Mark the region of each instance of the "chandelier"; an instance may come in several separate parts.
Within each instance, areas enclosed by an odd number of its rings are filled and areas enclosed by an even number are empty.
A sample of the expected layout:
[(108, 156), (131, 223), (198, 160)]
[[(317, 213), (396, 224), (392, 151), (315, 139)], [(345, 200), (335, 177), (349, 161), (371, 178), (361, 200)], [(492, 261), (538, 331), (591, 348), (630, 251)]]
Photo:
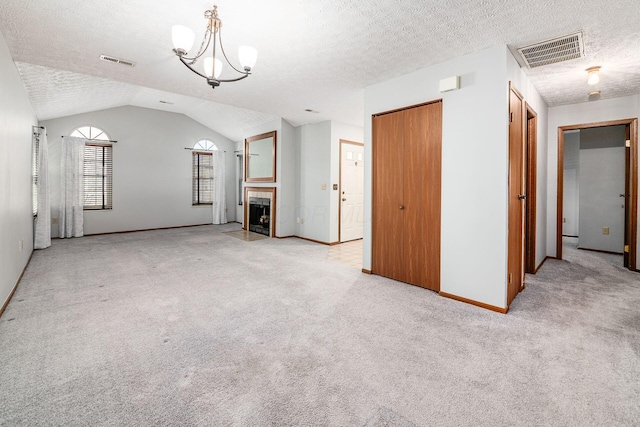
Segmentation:
[[(257, 58), (257, 51), (251, 46), (240, 46), (238, 51), (239, 61), (243, 70), (234, 67), (229, 60), (222, 44), (221, 35), (222, 22), (218, 16), (217, 8), (215, 4), (212, 10), (205, 11), (204, 16), (208, 21), (206, 32), (197, 53), (191, 57), (187, 56), (193, 45), (195, 37), (194, 33), (190, 28), (180, 25), (176, 25), (172, 27), (173, 50), (183, 64), (196, 74), (206, 79), (208, 84), (214, 89), (223, 82), (232, 82), (241, 80), (249, 76)], [(223, 63), (216, 53), (218, 48), (227, 64), (241, 76), (230, 79), (219, 79), (222, 69)], [(203, 64), (203, 73), (196, 70), (193, 66), (204, 55)], [(205, 56), (210, 46), (210, 55)]]

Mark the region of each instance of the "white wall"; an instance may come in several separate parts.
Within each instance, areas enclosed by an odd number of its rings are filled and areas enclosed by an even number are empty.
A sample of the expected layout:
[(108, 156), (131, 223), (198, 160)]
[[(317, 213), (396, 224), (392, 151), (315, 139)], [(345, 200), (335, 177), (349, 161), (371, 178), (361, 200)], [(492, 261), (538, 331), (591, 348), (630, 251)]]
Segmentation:
[(564, 159), (563, 214), (563, 234), (570, 236), (579, 236), (579, 200), (580, 195), (579, 188), (580, 144), (580, 131), (566, 131), (564, 139)]
[[(364, 131), (365, 157), (371, 160), (371, 126), (372, 114), (443, 98), (443, 107), (442, 197), (441, 286), (441, 291), (499, 307), (506, 308), (508, 149), (508, 109), (507, 50), (506, 46), (497, 46), (486, 50), (461, 57), (384, 82), (365, 88), (365, 122)], [(371, 270), (372, 167), (368, 161), (365, 165), (365, 214), (363, 267)], [(461, 75), (461, 88), (453, 92), (439, 93), (439, 80), (454, 75)]]
[[(37, 125), (37, 119), (4, 39), (0, 33), (0, 86), (1, 90), (0, 103), (0, 307), (4, 304), (28, 261), (33, 249), (33, 232), (31, 175), (32, 135), (32, 126)], [(23, 241), (23, 249), (19, 249), (19, 241)]]
[[(624, 193), (625, 147), (614, 148), (580, 149), (580, 220), (580, 234), (578, 247), (619, 253), (623, 253), (624, 245), (624, 209), (623, 200), (617, 196)], [(609, 227), (609, 234), (603, 234), (603, 227)]]
[(532, 84), (509, 50), (507, 49), (506, 53), (507, 57), (507, 79), (513, 83), (523, 96), (525, 101), (537, 114), (537, 167), (536, 208), (536, 266), (542, 265), (547, 255), (547, 189), (548, 169), (547, 165), (548, 151), (548, 107)]
[[(234, 143), (212, 130), (184, 115), (180, 114), (131, 106), (125, 106), (95, 112), (65, 117), (41, 122), (47, 127), (50, 145), (51, 196), (52, 218), (58, 218), (60, 190), (60, 152), (62, 135), (69, 135), (77, 126), (90, 125), (103, 129), (113, 139), (118, 141), (113, 147), (113, 209), (101, 211), (84, 211), (84, 234), (91, 234), (212, 223), (211, 206), (192, 206), (192, 152), (184, 149), (201, 139), (208, 139), (214, 142), (219, 150), (226, 150), (226, 192), (228, 220), (235, 221), (235, 180)], [(58, 224), (52, 224), (52, 234), (55, 238), (58, 234)]]
[(279, 230), (278, 237), (294, 236), (296, 232), (295, 229), (296, 191), (297, 182), (296, 169), (296, 164), (298, 156), (298, 143), (296, 139), (296, 132), (295, 127), (285, 120), (282, 120), (281, 133), (281, 151), (280, 155), (281, 163), (280, 193), (278, 196), (280, 205), (277, 218)]
[[(578, 247), (619, 253), (623, 253), (624, 247), (625, 216), (624, 199), (619, 196), (625, 192), (625, 145), (626, 135), (625, 126), (614, 126), (604, 128), (584, 129), (580, 131), (580, 171), (579, 175), (580, 187), (580, 234)], [(603, 234), (603, 227), (609, 228), (609, 234)]]
[(321, 242), (331, 243), (331, 221), (330, 208), (332, 191), (331, 186), (331, 134), (332, 126), (330, 120), (319, 123), (300, 126), (300, 137), (299, 146), (300, 154), (297, 160), (299, 164), (299, 195), (297, 200), (296, 219), (296, 235)]
[(301, 237), (325, 243), (338, 243), (338, 224), (339, 190), (333, 190), (333, 184), (339, 184), (340, 140), (347, 140), (359, 142), (363, 142), (363, 128), (332, 121), (326, 121), (318, 123), (303, 125), (296, 128), (295, 138), (297, 145), (296, 170), (296, 184), (295, 235)]
[[(548, 208), (547, 221), (547, 253), (551, 256), (556, 256), (556, 223), (557, 211), (556, 207), (557, 199), (557, 127), (580, 124), (640, 117), (640, 94), (632, 96), (594, 101), (577, 104), (553, 107), (549, 108), (548, 140), (549, 144), (548, 155), (548, 183), (547, 204)], [(640, 253), (640, 237), (638, 243), (638, 253)], [(640, 208), (638, 221), (640, 222)], [(637, 182), (640, 185), (640, 176)]]

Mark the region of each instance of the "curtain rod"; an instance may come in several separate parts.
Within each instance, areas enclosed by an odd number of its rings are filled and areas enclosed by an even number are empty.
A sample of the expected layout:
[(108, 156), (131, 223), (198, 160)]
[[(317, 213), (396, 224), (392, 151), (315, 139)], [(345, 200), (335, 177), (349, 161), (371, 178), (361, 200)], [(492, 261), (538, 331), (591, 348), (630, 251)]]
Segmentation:
[[(115, 140), (93, 140), (84, 138), (85, 140), (94, 142), (98, 143), (103, 142), (117, 143), (119, 141)], [(71, 136), (67, 136), (63, 135), (60, 137), (65, 138), (71, 138)], [(75, 138), (80, 138), (78, 137), (72, 137)], [(84, 139), (82, 138), (81, 138), (79, 139)]]
[[(185, 150), (197, 151), (206, 152), (220, 152), (220, 150), (211, 150), (197, 149), (189, 147), (184, 147)], [(226, 153), (226, 150), (221, 151), (225, 153)]]

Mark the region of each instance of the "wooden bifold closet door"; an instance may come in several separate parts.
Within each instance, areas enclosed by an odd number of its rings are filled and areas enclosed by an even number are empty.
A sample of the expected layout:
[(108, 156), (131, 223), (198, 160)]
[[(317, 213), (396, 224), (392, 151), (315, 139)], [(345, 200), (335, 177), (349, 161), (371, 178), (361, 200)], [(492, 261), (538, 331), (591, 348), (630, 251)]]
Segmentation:
[(442, 121), (442, 101), (430, 103), (373, 116), (373, 148), (372, 273), (402, 281), (436, 291), (440, 288), (441, 179)]

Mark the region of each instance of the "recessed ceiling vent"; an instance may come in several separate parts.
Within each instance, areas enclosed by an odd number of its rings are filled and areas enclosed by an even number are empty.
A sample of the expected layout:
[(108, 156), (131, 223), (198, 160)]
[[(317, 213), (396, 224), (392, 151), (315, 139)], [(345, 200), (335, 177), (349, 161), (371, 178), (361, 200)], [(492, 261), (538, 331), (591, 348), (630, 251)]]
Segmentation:
[(529, 68), (533, 68), (583, 57), (584, 51), (582, 37), (582, 32), (568, 35), (519, 48), (518, 51)]
[(136, 65), (136, 63), (131, 61), (126, 60), (113, 57), (106, 55), (100, 55), (100, 59), (107, 62), (110, 62), (118, 64), (125, 65), (132, 67)]

